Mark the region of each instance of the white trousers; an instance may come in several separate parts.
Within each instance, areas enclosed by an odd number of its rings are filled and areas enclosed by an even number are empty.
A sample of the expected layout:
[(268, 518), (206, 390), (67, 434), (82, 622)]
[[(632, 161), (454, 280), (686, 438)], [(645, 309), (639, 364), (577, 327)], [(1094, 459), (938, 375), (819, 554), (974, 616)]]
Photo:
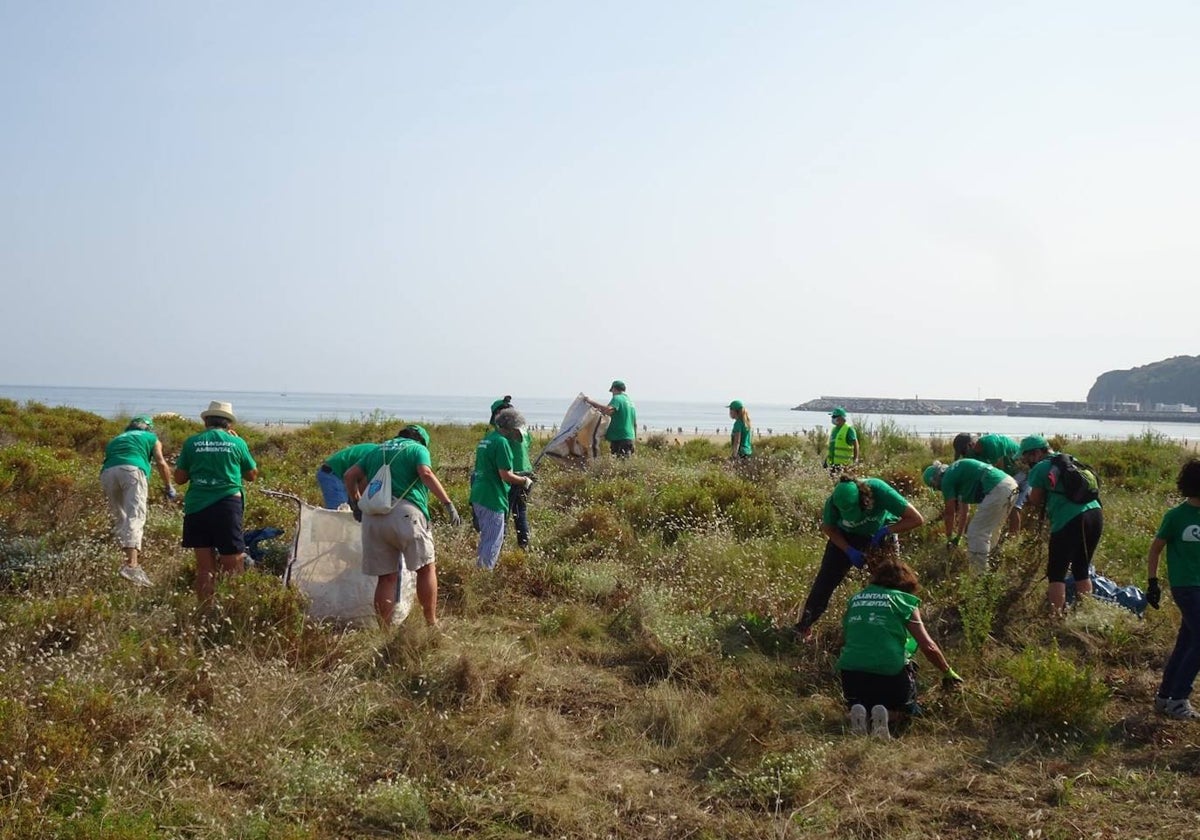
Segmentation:
[(970, 565), (973, 572), (982, 572), (987, 570), (990, 551), (998, 541), (999, 532), (1005, 523), (1014, 504), (1018, 493), (1018, 483), (1010, 476), (1006, 476), (984, 498), (978, 505), (966, 532)]

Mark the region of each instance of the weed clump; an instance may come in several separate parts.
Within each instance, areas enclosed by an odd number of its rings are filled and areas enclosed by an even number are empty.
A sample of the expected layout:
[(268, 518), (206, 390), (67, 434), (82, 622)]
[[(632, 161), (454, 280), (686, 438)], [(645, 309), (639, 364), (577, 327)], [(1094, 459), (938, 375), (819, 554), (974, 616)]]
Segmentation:
[(1104, 727), (1103, 715), (1111, 693), (1090, 666), (1079, 666), (1061, 655), (1056, 641), (1048, 651), (1027, 648), (1010, 662), (1007, 669), (1012, 682), (1011, 696), (1008, 701), (1007, 715), (1011, 722), (1042, 732), (1061, 732), (1071, 730), (1080, 735), (1095, 735)]

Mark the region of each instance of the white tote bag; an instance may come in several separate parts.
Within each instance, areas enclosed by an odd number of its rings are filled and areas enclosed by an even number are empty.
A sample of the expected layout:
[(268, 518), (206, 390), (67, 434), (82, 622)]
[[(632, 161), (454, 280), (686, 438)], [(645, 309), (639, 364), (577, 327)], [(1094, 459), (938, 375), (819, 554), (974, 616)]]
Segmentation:
[[(358, 505), (363, 514), (374, 515), (383, 515), (389, 513), (394, 506), (392, 494), (392, 484), (390, 466), (390, 462), (385, 458), (383, 465), (379, 468), (369, 482), (364, 492), (358, 501)], [(400, 453), (398, 448), (393, 454), (392, 461)]]

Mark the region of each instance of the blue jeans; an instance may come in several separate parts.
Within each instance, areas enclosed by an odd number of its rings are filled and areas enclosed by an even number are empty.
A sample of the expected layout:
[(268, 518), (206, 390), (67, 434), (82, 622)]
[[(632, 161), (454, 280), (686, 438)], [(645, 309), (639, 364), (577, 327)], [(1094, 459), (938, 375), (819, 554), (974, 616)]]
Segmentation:
[(523, 487), (519, 485), (509, 485), (509, 508), (512, 514), (518, 545), (522, 548), (527, 548), (529, 544), (529, 528), (527, 514), (527, 495)]
[(348, 498), (343, 480), (339, 478), (330, 470), (319, 469), (316, 474), (316, 479), (323, 496), (324, 508), (334, 510), (338, 509), (341, 504), (348, 504)]
[(1180, 610), (1182, 619), (1175, 646), (1164, 669), (1163, 679), (1158, 693), (1160, 697), (1178, 700), (1189, 698), (1197, 675), (1200, 671), (1200, 586), (1186, 587), (1171, 587), (1171, 596)]

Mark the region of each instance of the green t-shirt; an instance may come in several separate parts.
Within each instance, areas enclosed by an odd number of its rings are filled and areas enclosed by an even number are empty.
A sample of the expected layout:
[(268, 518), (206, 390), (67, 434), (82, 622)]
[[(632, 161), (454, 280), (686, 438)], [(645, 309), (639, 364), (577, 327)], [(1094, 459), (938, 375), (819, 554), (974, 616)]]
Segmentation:
[(1185, 587), (1200, 586), (1200, 508), (1185, 502), (1165, 513), (1155, 536), (1166, 542), (1166, 557), (1169, 586), (1174, 587)]
[(214, 428), (188, 438), (184, 443), (176, 464), (177, 468), (186, 471), (189, 477), (188, 487), (184, 501), (184, 514), (190, 514), (202, 510), (227, 497), (239, 495), (242, 490), (242, 475), (258, 468), (244, 440), (228, 431)]
[(746, 425), (740, 417), (734, 423), (731, 433), (731, 445), (738, 440), (738, 435), (741, 434), (741, 444), (737, 454), (745, 456), (752, 456), (752, 446), (751, 442), (752, 432), (751, 428)]
[(845, 671), (857, 671), (890, 676), (900, 672), (917, 651), (917, 644), (906, 626), (920, 605), (920, 599), (915, 595), (871, 584), (850, 599), (843, 619), (844, 643), (836, 668)]
[(998, 465), (1007, 475), (1016, 475), (1021, 467), (1019, 444), (1012, 438), (1005, 435), (990, 434), (979, 437), (978, 444), (979, 454), (977, 460), (993, 465)]
[(829, 464), (840, 465), (853, 463), (853, 446), (857, 439), (856, 429), (848, 423), (834, 426), (831, 432), (828, 450), (827, 460)]
[(324, 463), (330, 467), (334, 475), (342, 479), (350, 467), (359, 462), (369, 453), (376, 449), (380, 445), (372, 443), (364, 443), (350, 446), (342, 449), (325, 459)]
[(474, 478), (471, 488), (470, 499), (471, 504), (478, 504), (490, 510), (504, 513), (508, 511), (508, 485), (499, 475), (499, 470), (513, 470), (512, 450), (509, 441), (497, 431), (493, 430), (477, 445)]
[(833, 526), (847, 534), (873, 536), (879, 528), (899, 520), (908, 506), (907, 500), (886, 482), (876, 478), (866, 478), (865, 483), (872, 489), (873, 505), (870, 511), (862, 511), (852, 519), (845, 518), (834, 505), (832, 496), (828, 497), (823, 507), (822, 520), (823, 524)]
[(512, 454), (513, 464), (512, 471), (520, 473), (532, 472), (532, 466), (530, 458), (530, 450), (532, 442), (532, 434), (527, 430), (525, 430), (519, 442), (509, 442)]
[(636, 409), (631, 400), (623, 393), (618, 393), (613, 395), (608, 405), (614, 409), (605, 437), (609, 441), (623, 441), (636, 439)]
[(110, 440), (106, 446), (102, 470), (115, 466), (134, 466), (140, 468), (148, 478), (152, 470), (150, 460), (158, 440), (155, 434), (149, 431), (135, 429), (123, 432)]
[(1044, 490), (1046, 513), (1049, 519), (1051, 533), (1057, 532), (1073, 519), (1084, 511), (1101, 507), (1099, 501), (1093, 501), (1083, 504), (1070, 501), (1063, 493), (1051, 489), (1049, 478), (1051, 466), (1051, 456), (1055, 453), (1051, 453), (1029, 469), (1028, 483), (1031, 488)]
[(1007, 476), (1004, 472), (984, 462), (969, 458), (957, 460), (947, 468), (942, 477), (941, 488), (944, 499), (949, 500), (953, 499), (969, 504), (977, 504)]
[(431, 467), (430, 451), (419, 442), (406, 438), (394, 438), (379, 445), (368, 445), (369, 449), (357, 463), (369, 482), (386, 461), (390, 468), (393, 500), (405, 499), (417, 506), (428, 519), (428, 490), (418, 473), (418, 466)]

